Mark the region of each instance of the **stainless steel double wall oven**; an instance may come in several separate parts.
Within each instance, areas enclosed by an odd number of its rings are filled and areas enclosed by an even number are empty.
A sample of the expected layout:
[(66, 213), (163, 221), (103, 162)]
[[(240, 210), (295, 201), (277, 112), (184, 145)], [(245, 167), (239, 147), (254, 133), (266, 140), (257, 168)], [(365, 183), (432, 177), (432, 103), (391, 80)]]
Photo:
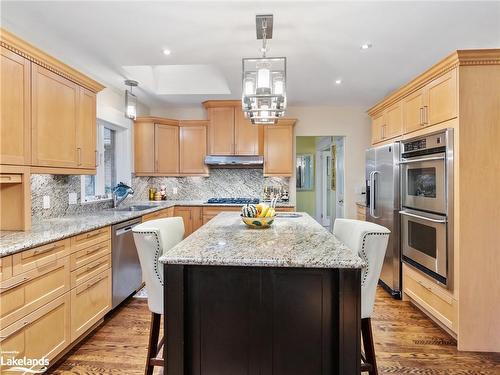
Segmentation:
[(403, 141), (401, 147), (400, 169), (401, 183), (401, 234), (402, 256), (403, 261), (427, 274), (444, 286), (451, 288), (452, 284), (453, 244), (453, 128), (437, 133)]

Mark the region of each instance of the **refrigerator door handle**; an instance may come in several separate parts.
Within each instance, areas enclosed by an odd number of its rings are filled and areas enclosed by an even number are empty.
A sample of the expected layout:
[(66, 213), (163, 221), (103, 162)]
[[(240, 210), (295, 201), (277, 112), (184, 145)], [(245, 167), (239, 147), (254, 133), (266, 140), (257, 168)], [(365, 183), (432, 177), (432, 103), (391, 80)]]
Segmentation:
[(370, 191), (370, 215), (374, 218), (379, 218), (379, 216), (376, 216), (375, 211), (376, 207), (376, 203), (375, 196), (376, 196), (375, 179), (376, 174), (380, 174), (379, 173), (378, 171), (374, 171), (370, 173), (370, 186), (371, 184)]

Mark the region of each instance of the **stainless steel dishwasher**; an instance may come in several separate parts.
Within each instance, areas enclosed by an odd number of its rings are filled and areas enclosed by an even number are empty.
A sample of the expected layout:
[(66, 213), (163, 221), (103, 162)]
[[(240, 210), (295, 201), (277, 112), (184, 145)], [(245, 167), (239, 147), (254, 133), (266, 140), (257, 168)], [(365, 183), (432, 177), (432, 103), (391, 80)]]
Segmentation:
[(142, 284), (142, 273), (136, 248), (133, 236), (132, 228), (142, 222), (140, 218), (116, 224), (112, 226), (112, 307), (114, 308), (129, 296), (140, 288)]

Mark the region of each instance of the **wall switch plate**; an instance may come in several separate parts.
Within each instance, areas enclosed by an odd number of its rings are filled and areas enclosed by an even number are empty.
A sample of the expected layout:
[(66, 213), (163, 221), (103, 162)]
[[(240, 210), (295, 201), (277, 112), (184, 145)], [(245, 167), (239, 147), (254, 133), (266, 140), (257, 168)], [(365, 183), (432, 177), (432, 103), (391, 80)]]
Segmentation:
[(74, 192), (70, 192), (68, 195), (68, 201), (69, 205), (72, 205), (77, 204), (77, 194)]
[(174, 195), (178, 194), (178, 188), (176, 187), (173, 188), (173, 193)]
[(45, 209), (49, 209), (50, 207), (50, 196), (43, 196), (43, 208)]

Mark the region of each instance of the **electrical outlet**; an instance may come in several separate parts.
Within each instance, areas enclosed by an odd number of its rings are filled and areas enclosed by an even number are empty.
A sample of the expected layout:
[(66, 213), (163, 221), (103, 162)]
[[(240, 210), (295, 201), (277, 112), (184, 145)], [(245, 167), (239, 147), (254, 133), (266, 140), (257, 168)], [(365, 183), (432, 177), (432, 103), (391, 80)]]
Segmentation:
[(175, 187), (173, 189), (173, 194), (176, 195), (178, 194), (178, 189), (179, 188)]
[(43, 208), (45, 209), (49, 209), (50, 207), (50, 196), (43, 196)]
[(70, 192), (68, 195), (68, 201), (69, 205), (72, 205), (77, 204), (77, 193), (73, 192)]

